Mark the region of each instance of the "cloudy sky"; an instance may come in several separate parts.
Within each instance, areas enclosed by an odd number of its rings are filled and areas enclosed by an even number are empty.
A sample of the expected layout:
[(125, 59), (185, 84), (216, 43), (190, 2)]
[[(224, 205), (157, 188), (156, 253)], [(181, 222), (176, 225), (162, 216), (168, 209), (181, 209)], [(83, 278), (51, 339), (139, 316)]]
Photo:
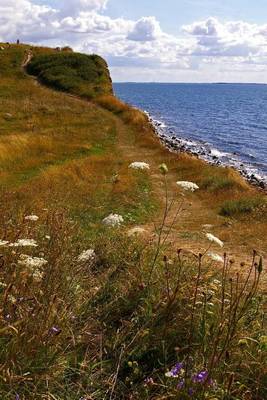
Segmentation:
[(267, 0), (94, 0), (0, 0), (0, 41), (13, 41), (19, 38), (24, 42), (53, 46), (71, 45), (77, 51), (100, 54), (108, 61), (114, 81), (140, 81), (183, 82), (212, 82), (216, 81), (235, 82), (260, 82), (267, 83)]

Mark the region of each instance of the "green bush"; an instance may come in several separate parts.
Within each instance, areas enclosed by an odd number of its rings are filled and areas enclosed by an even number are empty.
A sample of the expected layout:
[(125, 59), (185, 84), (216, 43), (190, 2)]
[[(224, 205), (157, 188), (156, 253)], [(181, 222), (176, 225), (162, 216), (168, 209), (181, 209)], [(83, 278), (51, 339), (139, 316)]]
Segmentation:
[(96, 55), (83, 55), (85, 54), (62, 52), (64, 53), (55, 53), (35, 56), (27, 68), (29, 73), (38, 77), (41, 82), (58, 90), (67, 91), (77, 95), (81, 95), (84, 97), (91, 98), (99, 95), (110, 94), (112, 93), (111, 81), (106, 62), (100, 57)]

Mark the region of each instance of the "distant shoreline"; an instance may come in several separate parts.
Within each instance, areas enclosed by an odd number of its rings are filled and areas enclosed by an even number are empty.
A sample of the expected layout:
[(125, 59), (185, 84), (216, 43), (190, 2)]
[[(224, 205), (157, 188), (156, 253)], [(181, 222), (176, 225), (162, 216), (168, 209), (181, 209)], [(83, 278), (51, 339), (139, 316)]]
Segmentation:
[(155, 84), (170, 85), (168, 84), (177, 85), (226, 85), (253, 85), (266, 86), (267, 82), (263, 83), (251, 82), (205, 82), (165, 82), (149, 81), (145, 82), (131, 81), (120, 81), (118, 82), (114, 81), (113, 84), (149, 84)]

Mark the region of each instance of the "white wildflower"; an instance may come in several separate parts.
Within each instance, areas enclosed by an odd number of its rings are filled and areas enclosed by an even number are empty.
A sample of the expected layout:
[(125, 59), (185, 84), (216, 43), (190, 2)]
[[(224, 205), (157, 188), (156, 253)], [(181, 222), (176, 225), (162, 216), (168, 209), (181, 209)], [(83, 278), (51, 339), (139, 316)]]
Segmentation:
[(21, 254), (19, 259), (18, 264), (29, 267), (30, 268), (40, 268), (47, 264), (49, 262), (43, 258), (33, 257), (23, 254)]
[(210, 229), (214, 226), (210, 224), (205, 224), (203, 225), (202, 225), (204, 229), (210, 230), (208, 229)]
[(15, 304), (17, 300), (16, 299), (12, 294), (8, 294), (10, 295), (8, 297), (12, 304)]
[(18, 241), (14, 243), (10, 243), (9, 246), (12, 247), (27, 247), (25, 246), (32, 247), (38, 247), (37, 242), (33, 239), (18, 239), (20, 240), (16, 240)]
[(90, 262), (94, 261), (96, 255), (94, 250), (93, 249), (89, 249), (84, 251), (78, 256), (77, 260), (80, 262)]
[(39, 217), (36, 215), (28, 215), (30, 216), (25, 216), (25, 218), (23, 219), (30, 221), (34, 221), (34, 222), (39, 220)]
[(41, 282), (44, 276), (44, 272), (39, 270), (40, 269), (36, 269), (32, 274), (33, 279), (37, 282)]
[(144, 228), (140, 227), (133, 227), (135, 228), (131, 228), (128, 232), (128, 236), (135, 236), (144, 234), (147, 231)]
[(223, 257), (220, 256), (220, 255), (213, 253), (208, 253), (208, 256), (214, 261), (224, 263), (224, 261)]
[(198, 189), (199, 189), (199, 186), (196, 184), (192, 182), (186, 181), (180, 181), (176, 182), (177, 185), (181, 187), (185, 190), (193, 192)]
[(51, 236), (50, 235), (47, 235), (46, 234), (45, 239), (50, 240), (51, 238)]
[(8, 286), (7, 285), (6, 283), (0, 281), (0, 288), (4, 288)]
[(124, 220), (122, 216), (117, 214), (111, 214), (102, 220), (103, 224), (114, 227), (119, 226), (124, 222)]
[(134, 162), (129, 165), (129, 168), (137, 170), (149, 170), (150, 168), (149, 164), (148, 164), (144, 162)]
[(222, 241), (218, 238), (210, 233), (206, 233), (206, 238), (207, 236), (208, 240), (217, 244), (221, 247), (225, 246), (224, 245)]
[(0, 240), (0, 246), (4, 246), (8, 245), (9, 242), (7, 241)]

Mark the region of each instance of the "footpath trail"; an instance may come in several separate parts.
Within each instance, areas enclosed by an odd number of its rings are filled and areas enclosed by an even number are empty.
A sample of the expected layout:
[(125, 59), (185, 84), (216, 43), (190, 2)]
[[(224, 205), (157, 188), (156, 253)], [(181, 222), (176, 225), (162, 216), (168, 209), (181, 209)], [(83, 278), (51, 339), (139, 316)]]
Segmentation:
[[(259, 235), (256, 237), (250, 233), (250, 225), (236, 220), (228, 221), (223, 217), (219, 216), (215, 210), (208, 206), (207, 202), (200, 198), (196, 192), (192, 194), (183, 196), (176, 184), (177, 178), (176, 173), (170, 170), (167, 177), (169, 193), (169, 198), (176, 198), (177, 202), (170, 213), (168, 218), (167, 225), (170, 226), (175, 216), (178, 207), (183, 201), (183, 206), (172, 229), (168, 240), (170, 244), (177, 249), (182, 248), (186, 250), (192, 251), (197, 254), (206, 250), (210, 244), (205, 237), (205, 233), (210, 232), (225, 242), (224, 250), (212, 245), (211, 251), (222, 253), (225, 251), (231, 258), (236, 260), (236, 264), (243, 261), (250, 262), (253, 249), (259, 250), (262, 255), (266, 257), (267, 242), (264, 227), (259, 222)], [(163, 178), (158, 168), (158, 156), (153, 149), (151, 150), (137, 146), (126, 141), (126, 134), (121, 134), (119, 141), (119, 145), (123, 154), (131, 160), (148, 162), (151, 167), (151, 174), (153, 185), (153, 189), (157, 198), (162, 200), (162, 212), (157, 216), (155, 221), (145, 225), (144, 229), (153, 235), (155, 224), (158, 226), (161, 224), (165, 199), (165, 188), (163, 182)], [(162, 158), (162, 162), (168, 163), (168, 150), (163, 149), (166, 155), (166, 159)], [(127, 128), (119, 121), (121, 128), (117, 130), (120, 132)]]
[(24, 61), (23, 59), (22, 65), (21, 65), (24, 70), (30, 62), (33, 56), (33, 54), (31, 50), (27, 50), (25, 56)]
[[(213, 245), (210, 251), (223, 255), (223, 251), (227, 253), (229, 257), (235, 260), (235, 264), (237, 271), (240, 267), (240, 262), (250, 262), (253, 249), (256, 249), (265, 259), (267, 255), (266, 251), (267, 247), (266, 226), (262, 221), (247, 222), (247, 221), (235, 219), (228, 220), (218, 214), (218, 210), (209, 204), (209, 199), (199, 195), (197, 192), (183, 195), (176, 185), (177, 175), (175, 169), (171, 168), (167, 176), (169, 198), (177, 198), (177, 203), (170, 213), (167, 222), (166, 230), (171, 225), (178, 206), (183, 202), (183, 206), (177, 218), (176, 222), (171, 229), (168, 241), (173, 249), (183, 249), (196, 253), (205, 252), (211, 243), (205, 238), (205, 233), (209, 232), (220, 238), (226, 245), (221, 249)], [(156, 198), (160, 200), (162, 207), (153, 220), (140, 227), (145, 230), (148, 239), (155, 235), (155, 228), (161, 224), (164, 207), (165, 197), (165, 189), (162, 176), (158, 167), (160, 163), (168, 164), (170, 157), (172, 165), (174, 156), (159, 143), (157, 148), (150, 148), (141, 144), (132, 133), (129, 133), (129, 126), (120, 118), (110, 113), (116, 124), (117, 137), (116, 144), (123, 160), (128, 162), (139, 161), (150, 163), (150, 177), (153, 193)], [(92, 108), (92, 103), (77, 96), (66, 93), (61, 93), (62, 98), (66, 97)], [(23, 70), (31, 60), (32, 54), (29, 50), (26, 54), (22, 64)], [(103, 109), (94, 103), (93, 106)]]

